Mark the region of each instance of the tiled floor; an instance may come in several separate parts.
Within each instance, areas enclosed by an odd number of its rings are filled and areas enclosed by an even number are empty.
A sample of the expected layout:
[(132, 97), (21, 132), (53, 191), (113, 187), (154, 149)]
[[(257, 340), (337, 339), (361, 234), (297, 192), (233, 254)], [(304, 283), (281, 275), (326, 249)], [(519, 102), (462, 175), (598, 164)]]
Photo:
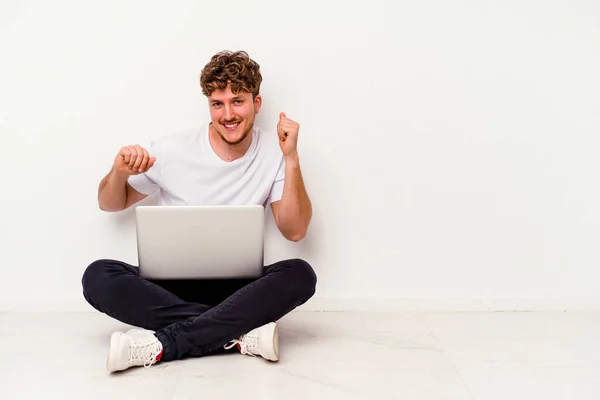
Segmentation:
[(506, 400), (529, 399), (600, 399), (600, 313), (455, 313), (441, 314), (296, 312), (279, 321), (281, 360), (275, 363), (237, 354), (214, 356), (160, 364), (147, 369), (138, 368), (111, 375), (105, 369), (106, 352), (110, 333), (127, 327), (98, 313), (22, 314), (0, 314), (0, 399), (262, 399), (501, 399)]

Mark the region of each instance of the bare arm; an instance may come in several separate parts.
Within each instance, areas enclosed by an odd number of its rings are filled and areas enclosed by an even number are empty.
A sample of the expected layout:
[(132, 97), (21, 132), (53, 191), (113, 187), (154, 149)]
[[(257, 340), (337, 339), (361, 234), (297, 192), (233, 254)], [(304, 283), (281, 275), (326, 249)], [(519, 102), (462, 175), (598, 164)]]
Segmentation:
[(115, 157), (114, 164), (110, 172), (101, 180), (98, 190), (98, 201), (100, 209), (106, 211), (120, 211), (125, 209), (145, 198), (147, 195), (141, 193), (132, 188), (127, 181), (129, 176), (146, 172), (153, 166), (156, 159), (155, 157), (150, 157), (147, 151), (138, 145), (123, 147)]
[(98, 193), (98, 200), (100, 209), (104, 211), (110, 211), (114, 212), (123, 210), (147, 197), (148, 196), (137, 191), (127, 183), (128, 175), (122, 176), (113, 169), (100, 182)]
[(305, 188), (301, 173), (298, 153), (297, 148), (298, 136), (300, 127), (298, 123), (288, 118), (285, 113), (281, 112), (279, 121), (277, 125), (277, 132), (281, 149), (285, 160), (285, 176), (283, 192), (281, 200), (272, 203), (273, 214), (277, 225), (279, 229), (285, 238), (292, 241), (299, 241), (305, 237), (312, 217), (312, 206)]
[(286, 158), (285, 177), (283, 193), (281, 201), (273, 202), (271, 206), (276, 223), (280, 231), (286, 239), (297, 242), (304, 238), (307, 232), (312, 216), (312, 205), (305, 188), (300, 169), (299, 159), (297, 155)]

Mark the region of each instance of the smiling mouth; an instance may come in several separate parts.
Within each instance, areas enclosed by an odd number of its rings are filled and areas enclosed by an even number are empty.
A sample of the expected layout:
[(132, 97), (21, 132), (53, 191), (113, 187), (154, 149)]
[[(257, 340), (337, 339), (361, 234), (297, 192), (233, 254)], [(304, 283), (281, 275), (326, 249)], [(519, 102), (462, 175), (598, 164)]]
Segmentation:
[(223, 124), (226, 130), (231, 131), (235, 130), (239, 124), (239, 122), (235, 123), (229, 124)]

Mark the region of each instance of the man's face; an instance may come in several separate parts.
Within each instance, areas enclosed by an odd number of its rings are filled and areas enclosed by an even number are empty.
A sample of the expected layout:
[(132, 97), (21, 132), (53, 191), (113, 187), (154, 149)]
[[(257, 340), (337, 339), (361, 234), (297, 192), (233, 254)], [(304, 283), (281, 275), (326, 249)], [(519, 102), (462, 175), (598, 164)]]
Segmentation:
[(223, 141), (232, 146), (238, 145), (246, 139), (252, 130), (256, 114), (258, 113), (262, 102), (262, 100), (259, 94), (253, 101), (251, 93), (241, 92), (237, 94), (233, 94), (229, 85), (226, 89), (214, 91), (208, 98), (211, 118), (213, 126)]

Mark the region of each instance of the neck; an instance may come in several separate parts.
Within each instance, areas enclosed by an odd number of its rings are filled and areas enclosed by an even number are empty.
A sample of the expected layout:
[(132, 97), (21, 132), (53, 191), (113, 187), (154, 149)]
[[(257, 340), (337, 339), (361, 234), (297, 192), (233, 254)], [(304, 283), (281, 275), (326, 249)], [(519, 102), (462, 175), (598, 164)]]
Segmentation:
[(235, 145), (232, 145), (224, 141), (216, 131), (212, 123), (209, 126), (209, 141), (211, 146), (219, 158), (223, 159), (225, 161), (230, 162), (243, 157), (248, 150), (252, 141), (253, 134), (251, 131), (243, 141)]

